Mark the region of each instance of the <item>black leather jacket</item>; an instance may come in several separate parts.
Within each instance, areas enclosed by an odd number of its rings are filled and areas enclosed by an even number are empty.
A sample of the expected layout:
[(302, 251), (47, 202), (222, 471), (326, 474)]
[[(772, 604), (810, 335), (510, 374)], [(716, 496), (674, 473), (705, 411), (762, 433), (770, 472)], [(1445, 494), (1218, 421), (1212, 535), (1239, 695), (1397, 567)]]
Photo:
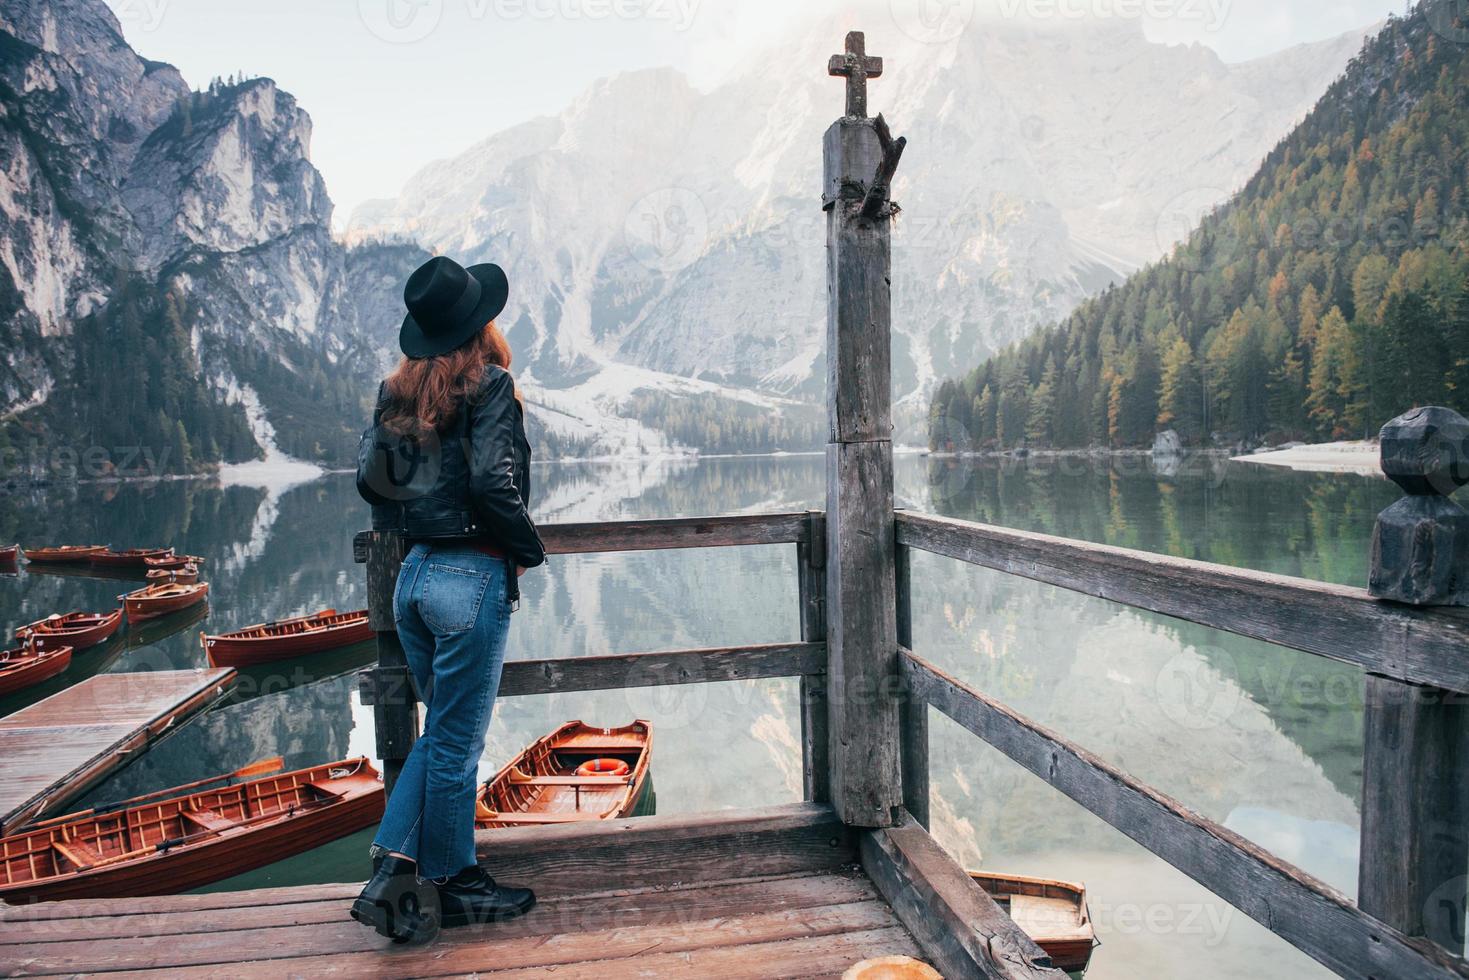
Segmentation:
[(530, 447), (525, 432), (522, 406), (515, 397), (512, 375), (496, 365), (489, 365), (480, 388), (465, 401), (449, 429), (422, 437), (400, 435), (379, 424), (385, 402), (381, 388), (371, 427), (364, 433), (359, 448), (357, 484), (360, 495), (371, 505), (374, 530), (400, 530), (408, 540), (471, 540), (496, 547), (524, 568), (543, 564), (545, 550), (528, 512)]

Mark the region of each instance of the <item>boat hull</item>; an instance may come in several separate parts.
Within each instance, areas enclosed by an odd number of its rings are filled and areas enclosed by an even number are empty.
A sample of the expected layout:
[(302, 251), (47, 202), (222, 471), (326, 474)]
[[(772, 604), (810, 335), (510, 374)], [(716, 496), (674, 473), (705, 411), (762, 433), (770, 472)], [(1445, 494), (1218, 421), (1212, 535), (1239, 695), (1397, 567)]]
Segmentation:
[(171, 554), (171, 549), (150, 549), (121, 552), (102, 551), (94, 554), (89, 558), (92, 564), (105, 567), (124, 568), (147, 568), (146, 562), (147, 558), (158, 558), (165, 557)]
[(57, 676), (66, 670), (70, 665), (73, 651), (70, 647), (64, 646), (54, 650), (38, 652), (35, 656), (23, 658), (28, 662), (20, 664), (12, 669), (0, 671), (0, 695), (6, 695), (25, 690)]
[(969, 875), (977, 884), (994, 898), (1038, 946), (1049, 955), (1055, 968), (1078, 976), (1087, 970), (1096, 943), (1095, 932), (1090, 919), (1084, 885), (1059, 880), (972, 870)]
[(24, 554), (29, 563), (53, 564), (87, 563), (91, 561), (93, 556), (105, 552), (108, 546), (77, 546), (73, 547), (43, 548), (29, 550)]
[[(158, 596), (145, 595), (150, 589), (128, 594), (123, 600), (128, 623), (137, 623), (162, 617), (198, 604), (204, 601), (208, 594), (208, 584), (204, 584), (189, 588), (187, 592)], [(160, 588), (158, 585), (149, 588)]]
[[(481, 788), (476, 801), (476, 828), (488, 829), (614, 819), (638, 814), (649, 787), (652, 740), (651, 724), (643, 719), (619, 728), (596, 728), (574, 720), (527, 747)], [(628, 765), (624, 775), (582, 775), (576, 772), (580, 764), (598, 759), (620, 760)]]
[[(220, 881), (334, 841), (380, 821), (384, 807), (384, 791), (375, 771), (362, 760), (363, 770), (375, 784), (375, 788), (355, 791), (332, 803), (279, 816), (258, 826), (235, 827), (210, 838), (161, 851), (153, 850), (144, 856), (34, 881), (0, 884), (0, 899), (12, 904), (85, 898), (105, 898), (176, 894)], [(9, 843), (38, 831), (24, 831), (5, 841)]]
[(204, 563), (204, 559), (196, 556), (171, 554), (165, 556), (144, 558), (143, 564), (150, 569), (180, 569), (189, 565), (200, 566)]
[[(99, 645), (112, 637), (117, 631), (123, 621), (123, 613), (120, 608), (107, 614), (96, 616), (81, 614), (69, 614), (53, 620), (43, 620), (17, 630), (17, 639), (26, 642), (34, 642), (36, 649), (44, 651), (55, 650), (68, 645), (76, 652)], [(85, 626), (79, 624), (78, 617), (84, 617), (87, 622)]]
[(306, 632), (299, 632), (276, 636), (247, 636), (251, 631), (268, 628), (263, 626), (251, 627), (234, 633), (200, 637), (212, 666), (246, 667), (305, 656), (373, 640), (375, 635), (364, 612), (344, 615), (352, 616), (351, 621)]
[(199, 571), (191, 565), (176, 569), (150, 569), (146, 575), (146, 580), (152, 583), (164, 583), (173, 582), (179, 584), (196, 584), (199, 579)]

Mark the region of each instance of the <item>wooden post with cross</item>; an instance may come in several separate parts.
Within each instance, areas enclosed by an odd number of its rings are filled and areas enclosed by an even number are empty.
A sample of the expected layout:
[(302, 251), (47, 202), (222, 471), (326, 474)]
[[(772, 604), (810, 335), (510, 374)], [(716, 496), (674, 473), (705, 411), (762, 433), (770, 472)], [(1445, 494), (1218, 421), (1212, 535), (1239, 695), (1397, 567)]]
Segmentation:
[(887, 190), (905, 142), (892, 139), (883, 120), (866, 117), (866, 80), (882, 74), (882, 60), (866, 54), (862, 33), (848, 33), (845, 53), (831, 58), (828, 74), (846, 77), (846, 113), (825, 131), (822, 205), (827, 214), (828, 306), (827, 345), (829, 440), (827, 448), (826, 636), (828, 645), (829, 800), (845, 824), (863, 827), (890, 826), (903, 799), (899, 768), (897, 644), (895, 597), (890, 351), (890, 226), (893, 209)]

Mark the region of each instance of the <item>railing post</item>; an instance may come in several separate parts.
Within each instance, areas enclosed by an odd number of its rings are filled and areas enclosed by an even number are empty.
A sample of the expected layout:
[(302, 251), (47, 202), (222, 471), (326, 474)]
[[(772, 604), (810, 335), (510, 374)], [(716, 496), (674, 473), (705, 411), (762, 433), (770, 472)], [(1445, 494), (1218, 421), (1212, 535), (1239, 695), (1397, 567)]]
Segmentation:
[[(928, 759), (929, 743), (927, 703), (905, 687), (899, 709), (899, 722), (902, 786), (904, 806), (920, 825), (929, 828), (929, 792)], [(897, 639), (900, 647), (911, 650), (913, 646), (911, 579), (911, 547), (899, 543), (895, 549), (895, 594)]]
[(823, 206), (827, 214), (827, 393), (829, 436), (826, 458), (827, 620), (831, 802), (848, 826), (889, 827), (902, 800), (897, 731), (897, 656), (894, 599), (894, 547), (891, 394), (890, 226), (893, 209), (886, 193), (904, 141), (893, 141), (884, 122), (865, 115), (865, 78), (881, 73), (881, 61), (866, 55), (859, 31), (847, 36), (847, 54), (833, 57), (828, 72), (849, 77), (847, 113), (826, 130), (823, 146)]
[[(806, 802), (829, 803), (829, 745), (827, 688), (825, 675), (803, 674), (800, 678), (801, 729), (803, 772), (803, 795)], [(800, 638), (804, 642), (820, 642), (826, 639), (825, 580), (825, 515), (819, 511), (809, 511), (807, 540), (797, 545), (797, 560)]]
[(377, 753), (382, 763), (385, 787), (390, 794), (417, 737), (419, 726), (417, 701), (405, 655), (397, 634), (392, 607), (397, 577), (405, 552), (402, 538), (397, 532), (370, 531), (359, 533), (354, 540), (354, 559), (366, 566), (369, 625), (376, 632), (378, 664), (359, 673), (359, 688), (363, 704), (373, 706)]
[[(1469, 713), (1460, 694), (1368, 673), (1365, 686), (1364, 749), (1358, 907), (1408, 936), (1425, 936), (1456, 954), (1465, 949), (1466, 874), (1469, 870)], [(1447, 497), (1469, 479), (1469, 421), (1445, 408), (1416, 409), (1388, 423), (1381, 432), (1382, 470), (1408, 494), (1380, 514), (1373, 535), (1369, 590), (1379, 598), (1418, 605), (1463, 605), (1469, 597), (1469, 514)]]

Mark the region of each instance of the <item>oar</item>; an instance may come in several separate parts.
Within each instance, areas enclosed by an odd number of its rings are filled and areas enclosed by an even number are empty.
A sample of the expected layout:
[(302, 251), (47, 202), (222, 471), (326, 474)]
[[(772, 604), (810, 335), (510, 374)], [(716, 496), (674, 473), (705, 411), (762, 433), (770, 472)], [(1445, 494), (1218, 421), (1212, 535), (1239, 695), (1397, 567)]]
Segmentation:
[(30, 824), (23, 831), (38, 829), (91, 816), (104, 815), (140, 802), (169, 794), (195, 789), (212, 783), (261, 775), (284, 769), (284, 760), (280, 756), (256, 761), (232, 773), (217, 775), (185, 784), (156, 791), (132, 798), (99, 805), (88, 810), (59, 816)]

